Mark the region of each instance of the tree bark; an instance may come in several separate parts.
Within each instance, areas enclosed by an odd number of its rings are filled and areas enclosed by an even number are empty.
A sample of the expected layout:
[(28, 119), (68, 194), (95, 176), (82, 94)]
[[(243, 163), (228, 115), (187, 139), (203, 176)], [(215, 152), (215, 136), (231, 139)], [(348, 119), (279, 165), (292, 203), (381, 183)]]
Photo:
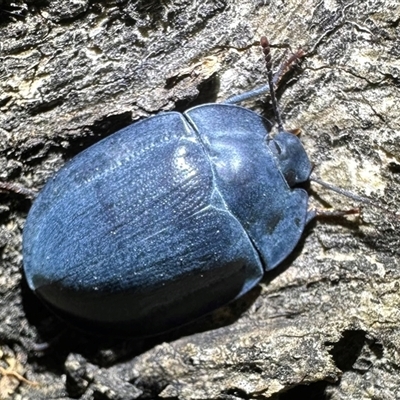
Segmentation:
[[(25, 399), (71, 398), (134, 399), (151, 398), (206, 399), (378, 398), (393, 399), (400, 398), (400, 338), (399, 201), (400, 183), (399, 30), (400, 6), (398, 1), (286, 1), (222, 0), (199, 2), (172, 0), (96, 2), (81, 0), (0, 2), (0, 179), (38, 190), (70, 158), (102, 138), (135, 121), (168, 110), (184, 110), (196, 104), (218, 101), (266, 83), (265, 65), (258, 42), (261, 35), (267, 35), (273, 45), (275, 67), (285, 56), (285, 49), (304, 48), (307, 57), (279, 84), (278, 97), (286, 129), (301, 128), (301, 139), (320, 179), (373, 200), (374, 204), (360, 204), (311, 183), (311, 208), (350, 209), (360, 207), (360, 215), (338, 218), (321, 218), (309, 225), (294, 253), (277, 269), (267, 274), (261, 285), (241, 299), (192, 324), (156, 338), (137, 340), (92, 337), (64, 326), (28, 291), (22, 274), (21, 233), (30, 202), (19, 194), (0, 193), (0, 367), (10, 370), (0, 370), (0, 398), (12, 398), (18, 393)], [(242, 104), (274, 121), (267, 96)]]

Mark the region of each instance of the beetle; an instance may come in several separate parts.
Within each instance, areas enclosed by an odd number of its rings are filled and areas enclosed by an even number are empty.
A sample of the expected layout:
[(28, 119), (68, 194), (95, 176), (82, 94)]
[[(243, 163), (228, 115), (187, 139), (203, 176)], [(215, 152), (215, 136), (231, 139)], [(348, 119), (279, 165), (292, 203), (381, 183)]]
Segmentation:
[[(236, 98), (226, 103), (199, 105), (183, 113), (165, 112), (135, 123), (102, 140), (74, 157), (46, 184), (34, 202), (27, 218), (23, 233), (23, 259), (26, 278), (30, 288), (60, 317), (81, 328), (106, 333), (145, 336), (158, 334), (175, 328), (210, 312), (243, 295), (256, 285), (267, 271), (276, 267), (291, 253), (301, 237), (305, 226), (316, 214), (308, 209), (308, 193), (297, 185), (309, 180), (312, 168), (310, 161), (298, 137), (280, 128), (277, 136), (270, 138), (271, 123), (251, 110), (233, 104)], [(271, 99), (275, 104), (269, 42), (263, 37), (261, 44), (266, 58)], [(257, 95), (257, 90), (239, 96), (239, 100)]]

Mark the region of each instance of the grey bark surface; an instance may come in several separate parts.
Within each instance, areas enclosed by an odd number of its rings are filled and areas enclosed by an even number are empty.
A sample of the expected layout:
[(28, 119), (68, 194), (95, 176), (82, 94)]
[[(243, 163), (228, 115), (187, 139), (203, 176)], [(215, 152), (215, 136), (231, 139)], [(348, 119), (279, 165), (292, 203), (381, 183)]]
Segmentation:
[[(37, 190), (68, 160), (83, 149), (132, 122), (165, 110), (182, 110), (198, 103), (218, 101), (266, 83), (264, 62), (257, 41), (265, 33), (273, 44), (276, 64), (284, 55), (283, 47), (302, 47), (309, 53), (299, 67), (279, 86), (278, 95), (286, 129), (301, 128), (302, 140), (320, 178), (358, 194), (371, 197), (389, 211), (365, 204), (360, 216), (318, 220), (309, 226), (295, 252), (276, 270), (266, 275), (261, 285), (240, 300), (192, 324), (158, 338), (135, 340), (91, 337), (60, 324), (28, 290), (22, 274), (21, 233), (30, 202), (18, 194), (0, 193), (0, 398), (31, 399), (127, 399), (162, 398), (193, 399), (291, 399), (298, 398), (339, 399), (400, 399), (400, 267), (399, 263), (400, 117), (400, 5), (398, 1), (263, 1), (235, 0), (200, 1), (170, 0), (95, 2), (80, 0), (10, 2), (0, 0), (0, 181), (18, 183)], [(310, 204), (319, 208), (349, 209), (361, 205), (312, 184)], [(273, 120), (267, 96), (244, 104)]]

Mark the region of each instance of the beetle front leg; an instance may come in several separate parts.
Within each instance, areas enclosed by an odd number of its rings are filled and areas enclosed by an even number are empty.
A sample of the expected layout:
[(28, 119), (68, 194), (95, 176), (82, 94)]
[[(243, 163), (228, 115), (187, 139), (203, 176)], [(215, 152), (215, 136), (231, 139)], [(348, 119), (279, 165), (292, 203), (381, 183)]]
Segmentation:
[(310, 222), (314, 217), (320, 218), (341, 217), (348, 215), (360, 214), (361, 211), (360, 208), (351, 208), (353, 209), (343, 210), (335, 210), (317, 209), (309, 210), (307, 216), (306, 223)]

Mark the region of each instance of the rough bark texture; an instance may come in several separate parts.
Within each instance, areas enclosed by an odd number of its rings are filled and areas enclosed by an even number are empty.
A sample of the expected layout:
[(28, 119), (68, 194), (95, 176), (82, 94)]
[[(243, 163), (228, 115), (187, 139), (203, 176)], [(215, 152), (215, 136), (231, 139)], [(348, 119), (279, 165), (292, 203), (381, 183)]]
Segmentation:
[[(54, 172), (79, 151), (133, 121), (164, 110), (183, 109), (202, 102), (218, 101), (266, 82), (264, 64), (257, 40), (266, 33), (273, 44), (312, 50), (300, 66), (280, 87), (278, 94), (286, 128), (301, 128), (303, 143), (320, 177), (355, 193), (370, 196), (391, 212), (367, 205), (362, 208), (361, 217), (318, 220), (309, 227), (295, 252), (281, 267), (266, 276), (262, 284), (244, 298), (195, 323), (162, 337), (143, 340), (105, 339), (84, 335), (60, 324), (28, 290), (22, 275), (21, 234), (30, 201), (11, 193), (0, 193), (0, 366), (15, 373), (0, 370), (0, 397), (22, 399), (113, 399), (162, 398), (195, 399), (314, 399), (400, 399), (400, 268), (399, 262), (400, 116), (400, 48), (399, 35), (400, 7), (397, 0), (374, 1), (296, 0), (285, 1), (227, 0), (206, 1), (154, 0), (92, 2), (87, 0), (13, 1), (0, 0), (0, 179), (39, 189)], [(312, 184), (312, 206), (346, 209), (359, 205)], [(245, 105), (273, 119), (266, 97)], [(277, 62), (285, 51), (278, 49), (274, 53)]]

